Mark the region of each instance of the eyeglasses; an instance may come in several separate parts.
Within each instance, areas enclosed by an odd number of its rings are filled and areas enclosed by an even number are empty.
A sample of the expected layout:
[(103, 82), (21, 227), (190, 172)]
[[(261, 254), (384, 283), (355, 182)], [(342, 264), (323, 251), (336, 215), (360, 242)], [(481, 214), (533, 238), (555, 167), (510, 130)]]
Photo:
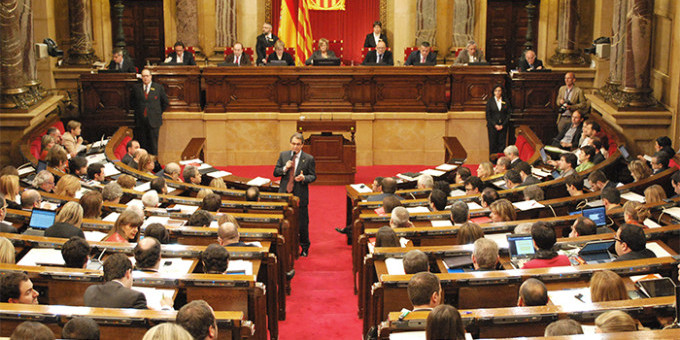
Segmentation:
[(613, 239), (617, 242), (625, 243), (620, 239), (621, 238), (616, 237)]

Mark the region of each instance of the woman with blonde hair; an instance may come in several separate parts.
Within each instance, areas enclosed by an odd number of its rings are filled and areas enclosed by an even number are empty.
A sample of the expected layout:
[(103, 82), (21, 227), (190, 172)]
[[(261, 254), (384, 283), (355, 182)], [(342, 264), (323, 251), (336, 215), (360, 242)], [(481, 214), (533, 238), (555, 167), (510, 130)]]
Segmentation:
[(85, 238), (84, 234), (80, 227), (82, 223), (83, 215), (83, 210), (79, 203), (70, 201), (66, 203), (59, 211), (55, 219), (55, 223), (45, 231), (45, 237), (51, 237), (64, 238), (68, 239), (74, 236)]
[(126, 174), (121, 174), (116, 181), (120, 186), (121, 188), (126, 189), (133, 189), (136, 183), (136, 182), (135, 178), (130, 175)]
[(181, 326), (177, 324), (170, 322), (159, 324), (149, 329), (145, 334), (142, 340), (193, 340), (192, 335), (185, 329)]
[(144, 220), (139, 213), (131, 209), (127, 209), (122, 212), (107, 235), (102, 241), (107, 242), (117, 242), (128, 243), (136, 240), (139, 231), (139, 227), (143, 224)]
[(489, 207), (491, 211), (490, 217), (493, 222), (497, 222), (512, 221), (516, 220), (516, 212), (514, 207), (510, 201), (506, 199), (500, 199), (493, 202)]
[(615, 310), (613, 311), (606, 312), (600, 315), (595, 319), (596, 333), (609, 333), (622, 332), (637, 331), (638, 329), (636, 320), (634, 319), (628, 314), (621, 311)]
[(474, 243), (478, 239), (484, 237), (484, 232), (478, 224), (469, 221), (462, 224), (458, 231), (457, 239), (458, 245), (470, 244)]
[(68, 153), (74, 158), (77, 154), (79, 149), (83, 142), (83, 138), (80, 137), (82, 124), (77, 121), (72, 120), (67, 123), (66, 127), (65, 132), (62, 136), (62, 144)]
[(479, 165), (477, 171), (477, 178), (478, 176), (481, 180), (482, 179), (492, 176), (494, 174), (493, 165), (491, 162), (484, 162), (480, 164)]
[(15, 264), (15, 249), (12, 243), (8, 239), (4, 237), (0, 237), (0, 263)]
[(156, 162), (155, 156), (147, 153), (147, 154), (142, 155), (139, 160), (137, 170), (154, 175), (155, 160)]
[(54, 193), (57, 195), (61, 195), (70, 197), (75, 198), (76, 193), (81, 189), (81, 185), (80, 180), (76, 177), (72, 175), (66, 175), (59, 179), (54, 189)]
[(4, 175), (0, 177), (0, 192), (3, 196), (9, 209), (14, 209), (21, 210), (21, 206), (16, 200), (20, 190), (19, 177), (14, 175)]
[(639, 160), (632, 160), (628, 165), (628, 169), (633, 177), (635, 182), (645, 179), (651, 176), (653, 172), (651, 168), (644, 162)]
[(282, 60), (286, 62), (287, 66), (294, 66), (295, 62), (294, 58), (287, 52), (285, 52), (285, 43), (279, 39), (274, 44), (274, 51), (268, 57), (266, 61), (268, 63), (275, 61), (280, 61)]
[(624, 300), (630, 299), (624, 283), (621, 277), (617, 274), (610, 270), (603, 270), (594, 273), (590, 281), (590, 290), (592, 302), (600, 302)]
[(196, 196), (197, 199), (202, 199), (208, 195), (211, 194), (213, 194), (213, 190), (204, 188), (199, 190)]
[(322, 38), (318, 40), (318, 50), (314, 51), (312, 55), (305, 61), (305, 65), (312, 65), (316, 60), (323, 59), (336, 58), (335, 53), (329, 49), (329, 42), (327, 38)]
[(227, 188), (226, 184), (222, 178), (214, 178), (209, 184), (210, 188), (211, 187), (222, 189), (226, 189)]
[(642, 223), (651, 216), (651, 214), (646, 206), (641, 203), (634, 201), (628, 201), (623, 205), (624, 215), (624, 219), (625, 223), (638, 225), (644, 228), (648, 228)]
[(667, 198), (667, 197), (666, 193), (662, 186), (658, 184), (655, 184), (648, 187), (644, 190), (645, 200), (646, 203), (655, 203), (660, 202)]

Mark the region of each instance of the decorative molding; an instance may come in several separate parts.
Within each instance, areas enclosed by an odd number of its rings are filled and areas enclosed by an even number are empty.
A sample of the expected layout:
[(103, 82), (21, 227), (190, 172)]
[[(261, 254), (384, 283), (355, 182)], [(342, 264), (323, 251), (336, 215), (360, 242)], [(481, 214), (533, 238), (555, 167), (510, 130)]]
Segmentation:
[(382, 24), (384, 30), (388, 27), (387, 15), (387, 11), (388, 3), (387, 5), (388, 0), (380, 0), (379, 7), (379, 19)]
[(264, 11), (265, 15), (265, 19), (264, 21), (268, 23), (272, 23), (272, 0), (265, 0), (265, 6)]

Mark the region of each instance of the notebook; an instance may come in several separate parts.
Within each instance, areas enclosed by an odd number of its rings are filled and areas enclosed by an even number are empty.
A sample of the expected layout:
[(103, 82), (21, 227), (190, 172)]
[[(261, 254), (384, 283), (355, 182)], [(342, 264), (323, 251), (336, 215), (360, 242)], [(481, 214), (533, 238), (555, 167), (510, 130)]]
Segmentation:
[(512, 265), (516, 268), (520, 268), (529, 260), (533, 258), (535, 251), (532, 238), (530, 234), (507, 234), (508, 247), (509, 251)]

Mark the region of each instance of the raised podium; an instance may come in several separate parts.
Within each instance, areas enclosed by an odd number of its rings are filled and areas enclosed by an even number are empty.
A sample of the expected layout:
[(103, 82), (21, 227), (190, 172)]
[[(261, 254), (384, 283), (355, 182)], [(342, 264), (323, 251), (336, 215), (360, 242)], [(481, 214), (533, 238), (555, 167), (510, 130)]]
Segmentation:
[[(356, 125), (355, 121), (349, 120), (301, 120), (297, 122), (297, 131), (301, 133), (320, 132), (316, 134), (312, 134), (304, 140), (303, 151), (310, 154), (315, 157), (317, 179), (313, 184), (326, 185), (344, 185), (354, 183), (356, 171), (356, 148), (355, 139)], [(350, 139), (346, 138), (342, 133), (350, 133)]]

